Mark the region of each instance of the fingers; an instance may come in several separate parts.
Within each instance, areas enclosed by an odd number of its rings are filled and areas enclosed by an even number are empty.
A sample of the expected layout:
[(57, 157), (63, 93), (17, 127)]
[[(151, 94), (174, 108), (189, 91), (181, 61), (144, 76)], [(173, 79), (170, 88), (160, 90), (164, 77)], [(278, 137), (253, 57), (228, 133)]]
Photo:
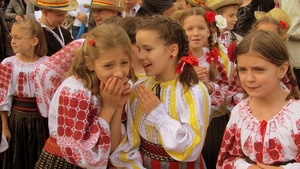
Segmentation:
[[(120, 89), (123, 84), (122, 85), (122, 80), (121, 80), (117, 78), (109, 78), (104, 86), (103, 91), (108, 94), (115, 96), (118, 95)], [(122, 92), (124, 91), (122, 90), (121, 90)], [(100, 86), (101, 88), (101, 83)]]

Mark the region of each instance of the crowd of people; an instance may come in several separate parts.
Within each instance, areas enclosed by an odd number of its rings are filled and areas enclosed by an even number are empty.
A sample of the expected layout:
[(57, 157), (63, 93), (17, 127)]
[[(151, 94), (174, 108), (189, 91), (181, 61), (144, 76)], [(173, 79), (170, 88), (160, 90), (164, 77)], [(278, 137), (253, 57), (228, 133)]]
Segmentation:
[(300, 85), (300, 2), (296, 0), (158, 0), (12, 0), (6, 1), (2, 0), (0, 16), (0, 128), (2, 132), (0, 143), (0, 167), (4, 169), (113, 169), (117, 168), (140, 169), (234, 169), (293, 169), (300, 168), (300, 95), (299, 91)]

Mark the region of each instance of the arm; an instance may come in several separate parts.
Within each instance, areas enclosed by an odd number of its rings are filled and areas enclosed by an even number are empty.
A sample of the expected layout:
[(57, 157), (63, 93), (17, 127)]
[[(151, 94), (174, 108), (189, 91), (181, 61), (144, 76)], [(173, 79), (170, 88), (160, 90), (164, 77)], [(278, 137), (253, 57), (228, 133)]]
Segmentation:
[(8, 126), (8, 112), (4, 111), (0, 111), (2, 120), (2, 130), (3, 134), (5, 137), (8, 143), (9, 141), (10, 143), (11, 138), (11, 134)]
[(26, 10), (26, 17), (27, 19), (31, 19), (36, 20), (35, 16), (35, 12), (34, 5), (30, 2), (32, 1), (27, 1)]
[(5, 12), (5, 18), (9, 20), (11, 20), (15, 19), (19, 17), (22, 17), (18, 15), (17, 14), (15, 10), (14, 11), (13, 3), (15, 3), (15, 1), (13, 0), (11, 0), (9, 3)]

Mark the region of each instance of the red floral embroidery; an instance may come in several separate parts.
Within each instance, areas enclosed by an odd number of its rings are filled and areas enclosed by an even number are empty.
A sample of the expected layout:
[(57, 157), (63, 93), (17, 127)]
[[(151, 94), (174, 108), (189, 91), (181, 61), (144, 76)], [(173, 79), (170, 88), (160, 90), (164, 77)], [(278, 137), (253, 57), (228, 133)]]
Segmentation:
[(206, 61), (209, 63), (213, 61), (214, 61), (214, 62), (217, 66), (218, 56), (219, 58), (219, 53), (217, 49), (217, 48), (214, 47), (212, 53), (212, 54), (209, 52), (206, 53), (207, 56)]
[(228, 57), (231, 62), (234, 62), (235, 53), (237, 44), (237, 41), (233, 41), (235, 42), (231, 43), (227, 49), (227, 53)]

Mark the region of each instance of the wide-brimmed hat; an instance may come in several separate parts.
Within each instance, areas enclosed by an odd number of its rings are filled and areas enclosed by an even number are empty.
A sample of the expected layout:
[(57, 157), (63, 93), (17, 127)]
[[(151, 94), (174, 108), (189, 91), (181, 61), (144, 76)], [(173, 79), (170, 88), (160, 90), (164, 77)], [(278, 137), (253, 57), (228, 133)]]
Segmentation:
[(206, 0), (188, 0), (186, 1), (196, 7), (199, 7), (206, 6)]
[(84, 4), (82, 5), (86, 8), (99, 9), (104, 9), (111, 10), (119, 12), (122, 12), (124, 9), (123, 8), (119, 6), (119, 0), (92, 0), (91, 4)]
[(289, 16), (286, 12), (279, 8), (273, 8), (273, 9), (268, 12), (268, 13), (261, 11), (255, 11), (254, 14), (255, 17), (258, 21), (261, 17), (262, 18), (266, 16), (271, 17), (280, 22), (281, 21), (285, 22), (287, 24), (288, 28), (291, 26), (291, 20)]
[(222, 7), (230, 5), (237, 5), (239, 6), (243, 4), (243, 0), (207, 0), (206, 5), (207, 6), (214, 10), (216, 10)]
[(30, 0), (33, 5), (40, 8), (45, 9), (55, 10), (64, 11), (71, 11), (77, 9), (78, 5), (77, 0)]

